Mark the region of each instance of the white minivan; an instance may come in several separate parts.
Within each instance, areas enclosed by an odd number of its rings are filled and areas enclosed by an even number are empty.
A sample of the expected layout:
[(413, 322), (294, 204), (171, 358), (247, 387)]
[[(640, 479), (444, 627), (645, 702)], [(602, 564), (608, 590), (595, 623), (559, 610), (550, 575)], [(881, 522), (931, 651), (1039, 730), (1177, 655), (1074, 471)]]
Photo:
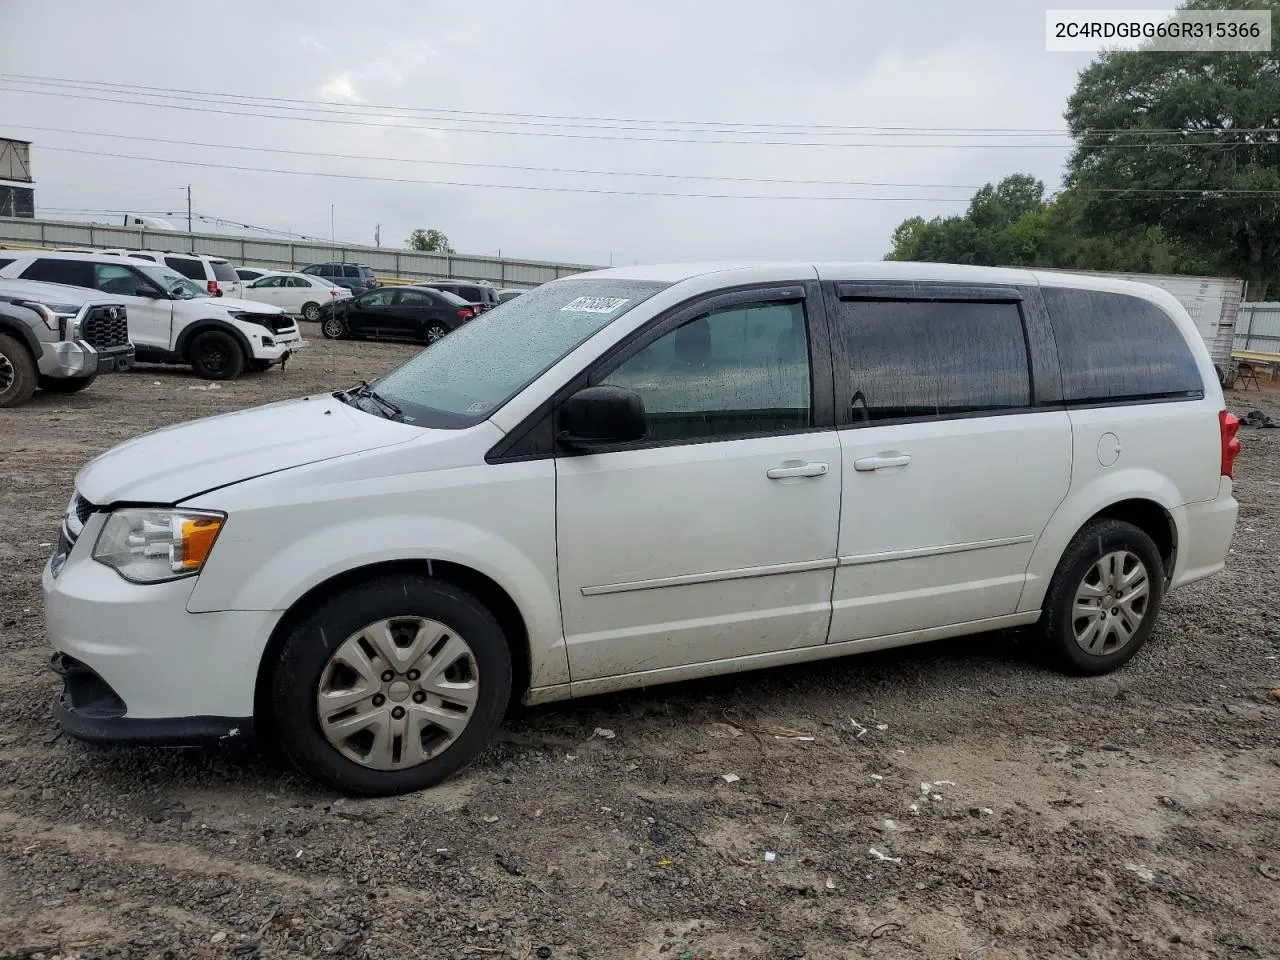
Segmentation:
[(1209, 357), (1186, 312), (1170, 295), (1146, 285), (1062, 274), (907, 263), (644, 266), (578, 275), (548, 283), (470, 322), (372, 383), (147, 433), (102, 455), (81, 470), (44, 583), (55, 665), (66, 681), (55, 711), (65, 731), (86, 741), (187, 744), (265, 733), (306, 772), (334, 788), (369, 795), (421, 789), (453, 773), (482, 749), (514, 697), (534, 703), (1022, 626), (1047, 660), (1077, 675), (1114, 671), (1146, 643), (1166, 592), (1221, 570), (1237, 517), (1230, 472), (1240, 446)]

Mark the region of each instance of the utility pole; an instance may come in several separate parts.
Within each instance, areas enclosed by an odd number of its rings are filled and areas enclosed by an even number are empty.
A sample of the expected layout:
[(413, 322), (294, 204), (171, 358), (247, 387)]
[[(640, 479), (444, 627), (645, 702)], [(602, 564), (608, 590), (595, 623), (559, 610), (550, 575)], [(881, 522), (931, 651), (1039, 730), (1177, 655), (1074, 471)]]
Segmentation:
[(379, 222), (375, 227), (375, 246), (380, 248), (380, 231), (381, 225)]
[(336, 257), (336, 244), (334, 228), (334, 204), (331, 202), (331, 257)]
[(194, 244), (192, 214), (192, 199), (191, 186), (189, 183), (186, 188), (187, 200), (187, 219), (190, 249), (194, 253)]

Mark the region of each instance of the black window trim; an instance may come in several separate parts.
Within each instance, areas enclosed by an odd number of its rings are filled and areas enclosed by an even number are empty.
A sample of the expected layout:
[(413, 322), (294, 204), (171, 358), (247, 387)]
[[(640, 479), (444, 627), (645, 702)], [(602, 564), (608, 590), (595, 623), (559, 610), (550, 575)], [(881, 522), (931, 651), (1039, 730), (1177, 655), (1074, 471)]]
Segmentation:
[(975, 284), (934, 281), (829, 281), (823, 284), (828, 303), (834, 373), (833, 382), (837, 398), (852, 397), (845, 339), (836, 328), (841, 301), (962, 302), (1014, 304), (1018, 309), (1026, 354), (1030, 403), (1026, 405), (946, 414), (890, 418), (868, 421), (853, 417), (852, 404), (837, 399), (834, 404), (838, 430), (867, 429), (876, 427), (1027, 414), (1062, 408), (1060, 373), (1047, 313), (1035, 287), (1018, 285)]
[(486, 454), (485, 461), (491, 464), (589, 455), (561, 447), (555, 440), (555, 421), (559, 406), (575, 391), (597, 383), (649, 344), (686, 323), (717, 310), (749, 303), (800, 301), (804, 306), (809, 353), (812, 425), (796, 430), (772, 430), (723, 436), (655, 441), (647, 440), (599, 448), (590, 455), (617, 452), (805, 434), (832, 430), (835, 426), (830, 327), (828, 312), (818, 280), (753, 283), (697, 295), (658, 314), (576, 374), (527, 416)]

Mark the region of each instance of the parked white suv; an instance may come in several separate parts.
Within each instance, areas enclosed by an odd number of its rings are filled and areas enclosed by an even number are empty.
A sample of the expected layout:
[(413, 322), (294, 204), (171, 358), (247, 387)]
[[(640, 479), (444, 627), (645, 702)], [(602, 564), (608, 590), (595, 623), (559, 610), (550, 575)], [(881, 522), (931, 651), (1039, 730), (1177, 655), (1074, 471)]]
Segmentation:
[(26, 279), (92, 289), (105, 293), (127, 306), (130, 333), (138, 361), (190, 364), (201, 377), (214, 380), (233, 379), (246, 369), (260, 371), (278, 363), (282, 366), (304, 343), (295, 321), (274, 306), (226, 297), (211, 297), (202, 287), (161, 265), (103, 253), (85, 253), (30, 251), (21, 253), (0, 270), (0, 277)]
[(117, 248), (100, 251), (108, 254), (160, 264), (201, 285), (212, 296), (226, 296), (238, 298), (243, 295), (244, 281), (235, 267), (227, 259), (210, 255), (167, 251), (151, 251)]
[(1018, 626), (1031, 627), (1044, 658), (1075, 674), (1114, 671), (1145, 644), (1166, 592), (1221, 570), (1237, 516), (1230, 471), (1240, 447), (1208, 354), (1184, 308), (1152, 286), (1070, 275), (904, 263), (619, 268), (552, 281), (463, 326), (372, 384), (190, 423), (137, 438), (95, 459), (79, 473), (60, 541), (44, 575), (48, 627), (65, 687), (55, 712), (67, 733), (89, 741), (189, 743), (269, 732), (304, 771), (339, 790), (380, 795), (425, 787), (456, 771), (483, 748), (515, 693), (529, 704)]

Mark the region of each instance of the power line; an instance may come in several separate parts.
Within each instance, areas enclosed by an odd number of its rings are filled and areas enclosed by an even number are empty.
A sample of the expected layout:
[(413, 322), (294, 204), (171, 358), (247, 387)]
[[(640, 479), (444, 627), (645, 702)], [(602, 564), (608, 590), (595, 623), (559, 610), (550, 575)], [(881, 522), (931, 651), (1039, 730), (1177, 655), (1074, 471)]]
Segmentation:
[[(109, 89), (133, 95), (184, 99), (194, 96), (218, 98), (225, 102), (246, 101), (241, 105), (267, 107), (271, 104), (301, 105), (275, 108), (346, 114), (381, 110), (408, 113), (484, 117), (486, 122), (514, 124), (530, 119), (547, 121), (564, 120), (572, 123), (545, 123), (540, 126), (572, 126), (580, 122), (630, 124), (678, 124), (686, 126), (668, 132), (700, 132), (686, 127), (730, 128), (745, 133), (758, 131), (769, 135), (791, 130), (813, 134), (817, 131), (836, 131), (830, 135), (1015, 136), (1070, 136), (1071, 130), (1064, 128), (967, 127), (939, 127), (758, 122), (704, 121), (669, 119), (648, 119), (467, 110), (396, 105), (353, 104), (336, 101), (249, 95), (199, 90), (18, 74), (0, 74), (0, 79), (30, 84), (79, 89)], [(1088, 135), (1115, 134), (1159, 135), (1166, 134), (1280, 134), (1280, 126), (1190, 131), (1180, 128), (1100, 128), (1089, 130)], [(312, 106), (340, 108), (332, 111), (311, 110)], [(631, 129), (623, 127), (606, 127), (600, 129)], [(520, 120), (500, 119), (514, 116)]]
[[(932, 143), (906, 142), (836, 143), (812, 141), (743, 140), (727, 139), (696, 139), (665, 137), (644, 137), (520, 130), (465, 129), (424, 124), (384, 123), (367, 120), (350, 119), (351, 114), (343, 114), (346, 119), (287, 115), (193, 106), (188, 103), (163, 103), (69, 92), (64, 90), (31, 90), (0, 86), (0, 91), (39, 96), (72, 98), (81, 101), (105, 102), (198, 113), (337, 125), (468, 134), (621, 142), (714, 145), (811, 147), (842, 149), (899, 149), (920, 148), (937, 150), (946, 149), (1068, 149), (1070, 143)], [(1218, 148), (1280, 146), (1280, 139), (1266, 142), (1235, 142), (1214, 139), (1201, 141), (1179, 140), (1168, 143), (1105, 144), (1115, 149), (1135, 149), (1203, 147)]]
[(898, 187), (905, 188), (977, 190), (981, 185), (963, 184), (924, 184), (891, 182), (791, 179), (617, 171), (546, 167), (466, 161), (455, 161), (356, 154), (345, 154), (193, 141), (47, 127), (20, 125), (21, 129), (47, 132), (216, 149), (227, 149), (334, 159), (371, 160), (386, 162), (511, 170), (528, 172), (709, 181), (740, 182), (797, 185)]
[[(438, 180), (425, 180), (321, 171), (311, 171), (240, 165), (104, 152), (65, 147), (44, 146), (44, 150), (92, 156), (247, 172), (414, 185), (513, 190), (520, 191), (667, 198), (843, 202), (923, 202), (968, 203), (970, 198), (795, 195), (686, 193), (651, 191), (635, 191), (598, 188), (481, 183)], [(1117, 189), (1113, 193), (1157, 193), (1188, 196), (1215, 196), (1226, 193), (1253, 196), (1280, 195), (1280, 190), (1234, 191), (1196, 189), (1190, 190), (1147, 191), (1140, 189)]]
[(440, 186), (544, 192), (650, 197), (666, 197), (700, 199), (788, 200), (862, 201), (968, 202), (968, 198), (900, 197), (737, 194), (685, 193), (650, 191), (632, 191), (597, 188), (477, 183), (439, 180), (424, 180), (344, 173), (273, 168), (104, 152), (65, 147), (43, 146), (43, 150), (109, 158), (126, 159), (256, 173), (268, 173), (336, 179), (432, 186)]
[(942, 149), (974, 148), (991, 149), (1000, 147), (1063, 149), (1070, 144), (914, 143), (831, 143), (815, 141), (791, 141), (724, 139), (696, 139), (669, 137), (645, 137), (521, 130), (472, 129), (416, 123), (412, 124), (351, 119), (352, 114), (343, 113), (344, 119), (255, 112), (243, 110), (191, 106), (190, 99), (181, 103), (166, 103), (116, 97), (97, 96), (61, 90), (30, 90), (0, 85), (0, 91), (38, 96), (71, 98), (75, 100), (133, 105), (198, 113), (337, 125), (467, 134), (623, 142), (717, 145), (829, 147), (834, 148), (919, 148)]

